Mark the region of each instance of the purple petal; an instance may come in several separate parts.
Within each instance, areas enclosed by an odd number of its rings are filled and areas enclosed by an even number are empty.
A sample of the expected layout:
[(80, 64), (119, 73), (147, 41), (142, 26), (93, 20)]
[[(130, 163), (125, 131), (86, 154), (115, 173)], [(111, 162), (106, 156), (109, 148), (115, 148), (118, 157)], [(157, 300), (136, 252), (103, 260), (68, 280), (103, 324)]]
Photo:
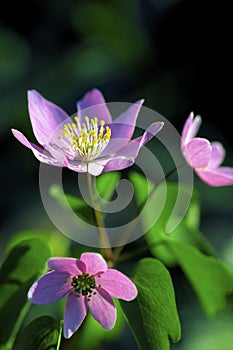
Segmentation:
[(50, 258), (47, 262), (47, 265), (50, 269), (62, 272), (66, 272), (73, 276), (75, 276), (82, 273), (86, 271), (86, 267), (85, 263), (80, 260), (73, 258), (60, 258), (52, 257), (54, 258)]
[(199, 177), (206, 183), (211, 186), (217, 187), (222, 186), (233, 185), (233, 168), (225, 167), (222, 167), (214, 169), (206, 168), (205, 170), (197, 169), (199, 170), (195, 169)]
[(87, 311), (84, 297), (77, 297), (76, 294), (69, 294), (67, 298), (65, 311), (64, 320), (64, 327), (63, 332), (64, 336), (66, 339), (70, 338), (73, 334), (80, 326), (84, 319), (85, 319)]
[(101, 277), (96, 276), (96, 281), (97, 285), (99, 285), (112, 296), (118, 298), (128, 301), (133, 300), (137, 295), (137, 289), (133, 282), (126, 276), (122, 273), (114, 269), (108, 269), (107, 271), (100, 275)]
[(108, 268), (107, 264), (103, 257), (100, 254), (96, 253), (83, 253), (80, 258), (80, 260), (84, 262), (86, 266), (86, 273), (94, 275), (98, 273), (105, 272)]
[(200, 116), (196, 116), (194, 119), (194, 115), (192, 111), (185, 123), (182, 133), (182, 143), (186, 144), (187, 143), (194, 137), (195, 137), (199, 129), (201, 122), (201, 118)]
[(20, 132), (18, 130), (12, 129), (12, 132), (16, 139), (22, 143), (23, 145), (32, 150), (33, 153), (37, 159), (41, 162), (55, 166), (57, 166), (62, 167), (64, 162), (66, 162), (66, 159), (63, 155), (63, 163), (59, 161), (54, 158), (45, 150), (34, 144), (29, 142), (25, 136)]
[(186, 144), (186, 145), (183, 151), (185, 157), (188, 163), (194, 168), (199, 168), (206, 167), (208, 164), (210, 159), (211, 151), (211, 147), (209, 141), (205, 139), (201, 138), (195, 138)]
[(84, 173), (82, 172), (87, 172), (87, 164), (82, 161), (77, 160), (71, 161), (69, 159), (67, 167), (71, 170), (77, 172)]
[(71, 281), (70, 277), (68, 273), (64, 272), (51, 271), (46, 274), (39, 279), (33, 284), (28, 293), (28, 298), (32, 303), (37, 304), (47, 304), (58, 300), (66, 296), (67, 293), (73, 288), (71, 285)]
[(116, 320), (116, 310), (115, 306), (111, 297), (107, 292), (102, 289), (97, 288), (99, 289), (96, 290), (96, 294), (91, 297), (90, 301), (87, 301), (87, 306), (95, 320), (101, 324), (104, 329), (109, 330), (113, 328)]
[(140, 100), (130, 106), (128, 110), (123, 113), (110, 125), (109, 126), (111, 130), (111, 138), (109, 144), (103, 152), (102, 154), (103, 158), (106, 155), (112, 154), (117, 152), (124, 147), (128, 143), (132, 136), (134, 131), (137, 118), (144, 100)]
[(85, 94), (82, 100), (78, 101), (77, 103), (78, 115), (81, 121), (81, 123), (85, 122), (84, 116), (89, 116), (87, 117), (92, 118), (96, 117), (100, 120), (104, 120), (106, 124), (111, 124), (112, 120), (110, 113), (108, 109), (104, 98), (101, 92), (97, 89), (93, 89)]
[(211, 144), (212, 150), (209, 163), (208, 164), (208, 168), (217, 168), (223, 161), (225, 157), (225, 150), (224, 148), (220, 142), (212, 142)]
[(152, 136), (153, 137), (163, 128), (164, 124), (163, 122), (156, 122), (149, 125), (149, 126), (144, 133), (143, 136), (136, 139), (133, 141), (138, 141), (136, 142), (140, 143), (140, 148), (144, 145), (151, 140)]
[(58, 126), (61, 126), (61, 131), (63, 128), (63, 124), (72, 122), (68, 114), (59, 107), (46, 99), (35, 90), (29, 90), (28, 93), (28, 107), (31, 121), (34, 134), (40, 144), (44, 146), (48, 144), (48, 142), (51, 138)]
[(123, 157), (115, 157), (107, 163), (102, 172), (104, 173), (107, 172), (115, 171), (124, 169), (130, 167), (134, 162), (134, 158), (130, 160)]
[(140, 150), (142, 146), (146, 144), (156, 133), (160, 131), (164, 124), (164, 123), (160, 122), (156, 122), (156, 123), (151, 124), (146, 130), (143, 135), (143, 136), (137, 138), (129, 142), (124, 148), (119, 150), (115, 155), (116, 156), (112, 156), (105, 166), (103, 170), (103, 172), (107, 172), (111, 171), (120, 170), (124, 169), (132, 165)]
[(108, 162), (108, 159), (102, 159), (104, 160), (98, 159), (95, 162), (95, 160), (88, 164), (88, 171), (91, 175), (96, 176), (100, 175), (102, 172), (106, 163)]

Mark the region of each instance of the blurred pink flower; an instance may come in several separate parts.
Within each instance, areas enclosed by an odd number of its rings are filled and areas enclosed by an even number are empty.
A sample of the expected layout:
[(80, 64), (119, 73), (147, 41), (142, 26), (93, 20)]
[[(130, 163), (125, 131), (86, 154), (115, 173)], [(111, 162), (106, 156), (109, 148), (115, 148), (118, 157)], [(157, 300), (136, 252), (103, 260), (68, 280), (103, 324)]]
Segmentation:
[(32, 285), (28, 293), (28, 299), (35, 304), (47, 304), (58, 300), (67, 296), (64, 320), (64, 338), (70, 338), (74, 332), (78, 329), (85, 318), (88, 310), (90, 311), (92, 315), (105, 329), (109, 330), (113, 328), (116, 320), (116, 309), (113, 302), (112, 297), (119, 298), (128, 301), (133, 300), (137, 295), (137, 289), (133, 282), (123, 274), (117, 270), (108, 268), (106, 262), (100, 254), (96, 253), (82, 253), (80, 260), (73, 258), (52, 258), (48, 260), (47, 265), (52, 270), (44, 275)]
[(224, 159), (225, 155), (225, 151), (221, 143), (217, 142), (210, 142), (206, 139), (197, 137), (195, 137), (197, 133), (201, 123), (201, 117), (197, 115), (194, 119), (194, 115), (195, 114), (191, 113), (186, 122), (183, 129), (181, 146), (182, 152), (185, 158), (188, 163), (195, 171), (200, 178), (206, 183), (211, 186), (218, 186), (233, 185), (233, 168), (222, 166), (220, 166)]
[(43, 97), (35, 90), (28, 91), (28, 106), (30, 118), (34, 134), (42, 148), (28, 141), (27, 139), (20, 131), (12, 129), (14, 136), (25, 146), (31, 149), (37, 159), (44, 163), (56, 166), (65, 167), (77, 172), (88, 172), (95, 176), (105, 172), (127, 168), (133, 164), (142, 146), (150, 140), (163, 126), (163, 122), (157, 122), (153, 123), (149, 126), (141, 137), (131, 140), (135, 128), (137, 117), (144, 100), (140, 100), (130, 106), (130, 108), (113, 121), (103, 96), (99, 90), (93, 89), (86, 94), (77, 104), (78, 113), (74, 120), (69, 117), (67, 113), (57, 106)]

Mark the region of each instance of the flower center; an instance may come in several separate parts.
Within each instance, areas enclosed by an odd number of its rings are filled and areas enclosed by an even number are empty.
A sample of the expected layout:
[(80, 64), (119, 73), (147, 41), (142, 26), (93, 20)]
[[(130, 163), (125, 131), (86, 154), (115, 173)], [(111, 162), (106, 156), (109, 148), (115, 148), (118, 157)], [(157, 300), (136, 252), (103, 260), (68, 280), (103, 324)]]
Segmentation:
[(96, 288), (96, 284), (95, 279), (93, 275), (90, 275), (84, 272), (83, 273), (77, 276), (75, 276), (72, 278), (72, 282), (71, 284), (74, 288), (77, 295), (78, 296), (82, 295), (83, 296), (87, 296), (89, 300), (93, 292), (94, 295), (96, 293), (92, 290)]
[(81, 124), (77, 115), (74, 119), (76, 123), (71, 123), (65, 124), (63, 129), (61, 132), (65, 137), (58, 137), (66, 143), (68, 142), (71, 143), (72, 150), (81, 158), (85, 160), (90, 160), (100, 155), (105, 148), (108, 144), (111, 137), (111, 130), (108, 125), (104, 127), (105, 123), (102, 119), (99, 123), (98, 118), (94, 118), (90, 119), (87, 115), (85, 118), (85, 123)]

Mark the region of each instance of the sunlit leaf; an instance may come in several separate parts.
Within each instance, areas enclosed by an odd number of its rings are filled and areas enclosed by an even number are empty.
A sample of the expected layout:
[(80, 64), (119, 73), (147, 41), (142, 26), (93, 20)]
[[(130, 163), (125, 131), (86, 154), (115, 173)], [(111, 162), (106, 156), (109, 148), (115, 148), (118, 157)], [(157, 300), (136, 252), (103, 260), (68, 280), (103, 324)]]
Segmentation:
[(182, 269), (193, 288), (203, 308), (208, 315), (214, 315), (218, 311), (226, 307), (228, 297), (233, 294), (233, 272), (225, 264), (215, 257), (209, 256), (203, 254), (195, 248), (180, 242), (171, 241), (168, 245), (169, 248), (173, 253), (176, 258), (177, 263)]
[(50, 250), (46, 241), (38, 239), (29, 239), (21, 242), (13, 247), (8, 253), (0, 268), (0, 345), (12, 342), (20, 324), (26, 313), (30, 304), (27, 301), (27, 293), (30, 287), (33, 283), (45, 270), (45, 264), (50, 255)]
[(170, 341), (175, 342), (179, 341), (181, 333), (179, 318), (176, 307), (175, 297), (172, 282), (168, 271), (160, 261), (152, 258), (144, 258), (136, 266), (133, 279), (138, 289), (138, 296), (134, 301), (128, 302), (120, 302), (129, 321), (131, 327), (138, 343), (139, 349), (158, 350), (166, 350), (170, 349)]

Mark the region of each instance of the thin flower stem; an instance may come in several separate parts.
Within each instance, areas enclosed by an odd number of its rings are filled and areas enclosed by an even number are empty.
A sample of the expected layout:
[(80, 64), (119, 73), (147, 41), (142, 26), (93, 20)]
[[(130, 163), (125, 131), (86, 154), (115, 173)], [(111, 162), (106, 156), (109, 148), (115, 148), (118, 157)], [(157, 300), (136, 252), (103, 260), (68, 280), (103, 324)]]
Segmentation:
[(140, 206), (137, 210), (135, 220), (133, 220), (131, 224), (122, 234), (117, 247), (115, 249), (113, 255), (114, 253), (114, 261), (119, 261), (119, 257), (127, 242), (138, 222), (138, 216), (148, 200), (152, 197), (158, 186), (165, 181), (180, 168), (188, 164), (184, 163), (175, 168), (174, 168), (166, 174), (164, 178), (155, 183), (147, 198), (146, 199)]
[(94, 199), (93, 188), (92, 181), (92, 177), (87, 171), (87, 179), (88, 191), (90, 200), (94, 213), (99, 233), (100, 245), (102, 247), (101, 250), (104, 256), (111, 262), (113, 261), (113, 253), (111, 247), (110, 249), (110, 244), (107, 232), (105, 227), (104, 220), (101, 210), (98, 206), (97, 202)]
[(63, 325), (64, 321), (62, 319), (60, 322), (60, 327), (58, 340), (56, 350), (59, 350), (60, 348), (61, 341), (62, 337), (62, 333)]
[(155, 243), (149, 246), (144, 246), (137, 249), (131, 252), (125, 253), (120, 256), (119, 257), (117, 261), (118, 262), (122, 262), (126, 260), (128, 260), (142, 254), (142, 253), (146, 252), (150, 250), (150, 248), (159, 247), (157, 246), (165, 245), (166, 243), (165, 239), (160, 241)]

